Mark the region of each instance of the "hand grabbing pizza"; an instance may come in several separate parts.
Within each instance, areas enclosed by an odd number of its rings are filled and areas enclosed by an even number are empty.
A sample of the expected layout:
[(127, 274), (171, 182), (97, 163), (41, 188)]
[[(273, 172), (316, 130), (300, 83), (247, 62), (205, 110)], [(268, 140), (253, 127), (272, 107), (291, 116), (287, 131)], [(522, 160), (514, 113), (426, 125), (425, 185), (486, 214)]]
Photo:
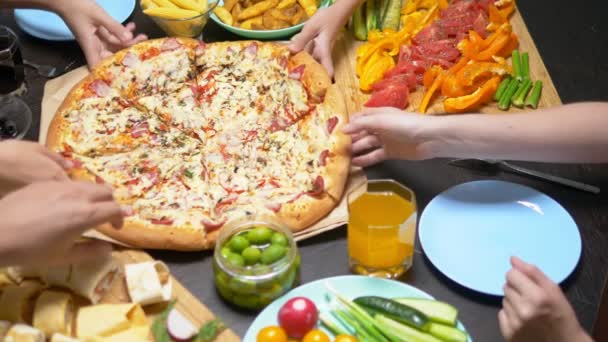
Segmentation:
[(581, 327), (572, 308), (558, 285), (554, 283), (536, 267), (513, 256), (511, 263), (513, 267), (507, 274), (507, 281), (504, 287), (505, 296), (503, 300), (503, 307), (498, 316), (501, 331), (506, 340), (519, 342), (530, 341), (538, 342), (547, 341), (555, 342), (578, 341), (583, 342), (592, 340)]
[(38, 143), (12, 140), (0, 142), (0, 166), (0, 196), (8, 192), (37, 181), (68, 180), (67, 174), (65, 170), (71, 167), (71, 163), (56, 153), (51, 152)]
[(117, 22), (104, 11), (101, 7), (91, 0), (69, 1), (71, 0), (55, 0), (49, 4), (53, 10), (59, 14), (64, 20), (78, 41), (85, 55), (89, 67), (92, 67), (104, 58), (108, 57), (118, 50), (125, 48), (141, 41), (147, 40), (147, 35), (141, 34), (134, 36), (135, 23), (130, 23), (124, 26)]
[(373, 165), (388, 159), (397, 159), (420, 160), (434, 158), (435, 140), (424, 133), (428, 123), (436, 118), (407, 113), (391, 107), (386, 108), (367, 108), (352, 117), (351, 122), (343, 128), (343, 132), (352, 135), (352, 152), (355, 156), (352, 161), (354, 165), (365, 167)]
[(77, 262), (94, 259), (109, 252), (111, 248), (109, 244), (96, 240), (76, 242), (76, 241), (85, 230), (110, 221), (115, 228), (122, 227), (123, 218), (121, 208), (113, 199), (112, 190), (108, 187), (91, 183), (79, 182), (40, 182), (29, 185), (4, 197), (0, 202), (0, 214), (2, 218), (0, 246), (0, 266), (10, 265), (54, 264)]
[(344, 25), (359, 2), (351, 0), (337, 2), (337, 3), (325, 9), (319, 9), (306, 23), (301, 32), (293, 37), (289, 46), (290, 50), (295, 53), (305, 50), (313, 56), (327, 71), (329, 75), (333, 77), (334, 71), (332, 57), (332, 49), (338, 33)]

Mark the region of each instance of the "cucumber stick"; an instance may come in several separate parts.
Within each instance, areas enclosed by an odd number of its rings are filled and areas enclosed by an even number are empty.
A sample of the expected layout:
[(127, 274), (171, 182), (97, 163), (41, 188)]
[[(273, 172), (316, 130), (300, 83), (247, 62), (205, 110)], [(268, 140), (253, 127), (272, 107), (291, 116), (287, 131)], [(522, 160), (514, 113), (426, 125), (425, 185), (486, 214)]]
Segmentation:
[(395, 299), (395, 301), (413, 308), (423, 313), (432, 321), (439, 323), (455, 326), (457, 321), (458, 311), (455, 307), (447, 303), (430, 299), (414, 298), (398, 298), (400, 299)]
[(381, 24), (382, 29), (391, 29), (395, 31), (399, 31), (400, 21), (400, 17), (401, 13), (400, 12), (402, 4), (402, 0), (384, 0), (389, 3), (386, 5), (386, 9), (383, 14), (382, 25)]
[(354, 13), (353, 20), (353, 26), (354, 34), (357, 39), (362, 41), (367, 39), (367, 29), (364, 17), (364, 10), (363, 3), (357, 7)]
[(378, 1), (374, 0), (366, 0), (366, 24), (367, 32), (378, 29), (378, 12), (376, 2)]
[(429, 327), (428, 333), (444, 341), (449, 342), (467, 342), (468, 338), (467, 334), (457, 328), (437, 323), (431, 323)]
[(377, 326), (393, 341), (423, 342), (443, 342), (443, 341), (429, 334), (403, 324), (379, 314), (374, 317)]
[(390, 299), (374, 296), (365, 296), (354, 299), (354, 303), (374, 314), (380, 314), (402, 323), (407, 324), (418, 329), (426, 331), (430, 322), (427, 316), (418, 310)]

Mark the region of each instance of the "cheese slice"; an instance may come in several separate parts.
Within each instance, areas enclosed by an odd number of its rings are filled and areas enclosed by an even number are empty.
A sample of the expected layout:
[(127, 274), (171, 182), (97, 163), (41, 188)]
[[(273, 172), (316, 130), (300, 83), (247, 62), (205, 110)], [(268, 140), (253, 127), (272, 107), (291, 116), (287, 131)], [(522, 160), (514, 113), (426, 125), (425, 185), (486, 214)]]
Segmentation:
[(168, 268), (164, 263), (157, 261), (139, 263), (125, 265), (125, 274), (128, 291), (132, 302), (146, 305), (164, 302), (170, 300), (172, 295), (172, 284)]
[(37, 299), (34, 311), (33, 322), (33, 326), (41, 330), (47, 335), (51, 335), (54, 333), (58, 333), (70, 335), (74, 312), (73, 307), (72, 296), (68, 293), (48, 290), (50, 291), (44, 291)]
[(0, 341), (3, 341), (3, 339), (7, 333), (11, 326), (11, 322), (7, 321), (0, 321)]
[(134, 328), (141, 328), (142, 331), (146, 329), (146, 337), (149, 330), (148, 322), (144, 312), (139, 304), (103, 304), (85, 307), (81, 308), (78, 313), (76, 335), (80, 339), (99, 338), (103, 340), (112, 336)]
[(1, 288), (8, 285), (12, 285), (15, 283), (8, 273), (8, 269), (6, 268), (0, 268), (0, 288)]
[(23, 324), (14, 324), (9, 330), (4, 338), (4, 342), (45, 342), (46, 340), (44, 333), (40, 330), (30, 326)]
[(120, 271), (120, 265), (110, 254), (107, 257), (91, 262), (82, 263), (73, 265), (71, 276), (68, 283), (68, 287), (76, 293), (83, 296), (88, 299), (94, 304), (98, 303), (105, 294), (119, 277)]
[(54, 333), (56, 334), (53, 334), (50, 340), (50, 342), (82, 342), (82, 340), (70, 337), (58, 333)]
[(146, 326), (138, 326), (128, 329), (103, 339), (103, 342), (143, 342), (148, 340), (147, 338), (150, 333), (150, 329)]
[(4, 288), (0, 297), (0, 320), (5, 320), (16, 323), (22, 323), (27, 321), (30, 317), (33, 297), (41, 290), (41, 285), (33, 283), (29, 283), (20, 286), (14, 285), (8, 286)]

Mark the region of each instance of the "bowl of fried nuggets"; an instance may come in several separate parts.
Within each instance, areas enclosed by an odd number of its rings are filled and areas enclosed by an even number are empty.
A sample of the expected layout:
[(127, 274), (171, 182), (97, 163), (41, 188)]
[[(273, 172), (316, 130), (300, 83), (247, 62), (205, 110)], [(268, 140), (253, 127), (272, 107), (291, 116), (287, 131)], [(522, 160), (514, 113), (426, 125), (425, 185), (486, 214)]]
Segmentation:
[(303, 26), (305, 21), (315, 14), (318, 8), (327, 7), (330, 2), (326, 0), (219, 0), (211, 15), (211, 19), (227, 30), (243, 37), (258, 39), (272, 39), (289, 37), (300, 31)]

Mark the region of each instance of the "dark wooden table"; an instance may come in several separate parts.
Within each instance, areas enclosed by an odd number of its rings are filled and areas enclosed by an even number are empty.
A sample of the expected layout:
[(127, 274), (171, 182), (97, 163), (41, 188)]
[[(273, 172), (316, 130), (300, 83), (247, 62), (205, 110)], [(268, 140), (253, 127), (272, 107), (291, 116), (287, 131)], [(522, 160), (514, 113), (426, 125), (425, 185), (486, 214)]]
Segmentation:
[[(564, 284), (565, 291), (584, 327), (588, 330), (592, 329), (602, 294), (608, 269), (608, 167), (604, 165), (568, 165), (534, 164), (534, 168), (600, 186), (605, 191), (600, 195), (592, 195), (529, 179), (507, 174), (491, 177), (448, 166), (443, 160), (420, 162), (388, 162), (368, 170), (369, 178), (393, 178), (411, 187), (416, 192), (421, 210), (435, 196), (451, 186), (468, 181), (485, 178), (497, 178), (529, 185), (558, 200), (572, 215), (579, 226), (583, 240), (583, 252), (581, 261), (575, 272)], [(539, 1), (519, 1), (519, 7), (564, 103), (592, 100), (608, 100), (608, 22), (605, 17), (604, 4), (598, 0), (575, 3), (560, 0), (551, 2)], [(501, 341), (496, 317), (501, 305), (499, 299), (486, 297), (461, 288), (438, 273), (419, 250), (413, 267), (402, 280), (460, 308), (462, 320), (476, 341)], [(219, 299), (212, 283), (211, 253), (152, 252), (153, 256), (167, 262), (175, 276), (206, 305), (226, 322), (238, 334), (243, 335), (256, 314), (239, 311), (228, 306)], [(300, 243), (303, 260), (302, 281), (307, 282), (321, 278), (349, 273), (347, 262), (346, 234), (344, 227)], [(0, 24), (9, 25), (19, 32), (24, 56), (35, 62), (63, 67), (75, 59), (77, 66), (85, 63), (77, 43), (56, 43), (36, 39), (18, 30), (9, 11), (0, 11)], [(26, 137), (31, 140), (38, 140), (40, 107), (45, 80), (28, 69), (27, 79), (29, 92), (24, 98), (34, 113), (33, 127)], [(131, 19), (137, 23), (139, 30), (154, 38), (164, 35), (151, 21), (137, 10)], [(211, 22), (205, 30), (203, 39), (210, 41), (239, 39)], [(454, 253), (458, 253), (459, 246), (454, 246)]]

